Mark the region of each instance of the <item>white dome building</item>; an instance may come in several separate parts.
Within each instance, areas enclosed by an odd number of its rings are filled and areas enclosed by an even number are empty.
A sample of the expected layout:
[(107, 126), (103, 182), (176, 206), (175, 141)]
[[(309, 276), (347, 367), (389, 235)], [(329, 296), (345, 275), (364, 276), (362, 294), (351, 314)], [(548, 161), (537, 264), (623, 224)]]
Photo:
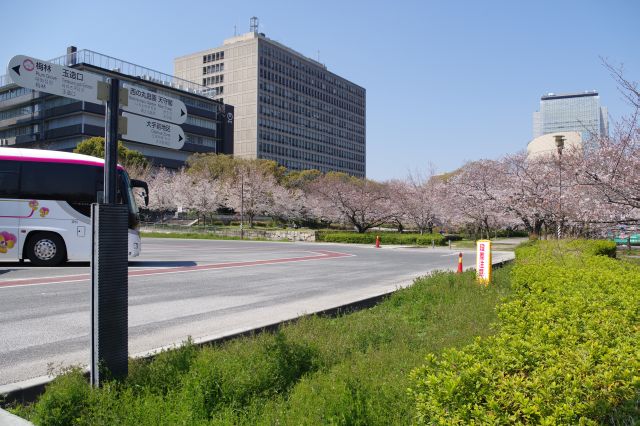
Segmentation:
[(527, 154), (528, 158), (532, 158), (557, 153), (557, 149), (555, 141), (555, 136), (559, 135), (564, 136), (564, 152), (583, 149), (583, 142), (580, 132), (574, 131), (568, 131), (564, 132), (558, 132), (546, 134), (535, 138), (527, 144)]

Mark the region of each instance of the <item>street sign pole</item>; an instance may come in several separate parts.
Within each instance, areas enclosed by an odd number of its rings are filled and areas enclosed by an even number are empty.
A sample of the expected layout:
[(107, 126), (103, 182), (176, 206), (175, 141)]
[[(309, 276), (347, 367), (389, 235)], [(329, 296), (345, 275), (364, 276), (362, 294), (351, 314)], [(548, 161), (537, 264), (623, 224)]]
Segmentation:
[(104, 202), (108, 204), (115, 204), (116, 200), (116, 184), (117, 162), (118, 121), (119, 109), (119, 98), (120, 80), (113, 78), (110, 85), (109, 92), (109, 100), (106, 105), (105, 124), (105, 156), (104, 179)]
[[(92, 251), (91, 264), (92, 276), (91, 299), (91, 360), (90, 373), (92, 386), (100, 386), (105, 370), (113, 379), (126, 377), (128, 370), (128, 263), (127, 255), (128, 235), (128, 208), (126, 204), (116, 204), (118, 175), (117, 164), (118, 135), (122, 134), (125, 139), (173, 149), (181, 149), (185, 142), (185, 133), (179, 125), (187, 121), (187, 107), (182, 101), (130, 84), (121, 93), (119, 79), (112, 78), (110, 86), (105, 83), (104, 76), (23, 55), (16, 55), (10, 61), (6, 72), (14, 83), (22, 87), (55, 95), (98, 104), (106, 101), (105, 122), (105, 154), (103, 196), (92, 207)], [(121, 106), (128, 112), (119, 117), (119, 111)]]
[(92, 206), (92, 258), (91, 262), (92, 276), (91, 299), (91, 355), (90, 380), (93, 387), (98, 387), (108, 378), (118, 379), (126, 377), (128, 373), (128, 261), (127, 256), (128, 234), (128, 210), (125, 204), (116, 204), (117, 184), (117, 148), (119, 129), (118, 125), (120, 104), (120, 81), (112, 77), (108, 93), (105, 115), (105, 138), (104, 195), (102, 200)]

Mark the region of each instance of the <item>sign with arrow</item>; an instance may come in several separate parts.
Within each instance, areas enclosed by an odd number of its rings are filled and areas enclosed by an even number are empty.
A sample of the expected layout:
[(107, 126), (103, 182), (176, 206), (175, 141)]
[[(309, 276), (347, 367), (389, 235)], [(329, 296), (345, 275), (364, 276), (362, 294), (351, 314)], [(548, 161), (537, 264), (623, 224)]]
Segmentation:
[(89, 72), (22, 55), (16, 55), (9, 61), (7, 72), (13, 82), (20, 86), (25, 88), (92, 103), (102, 104), (102, 101), (98, 100), (98, 82), (105, 80), (102, 76)]
[(177, 124), (181, 124), (185, 122), (187, 118), (187, 107), (183, 102), (177, 99), (168, 97), (162, 94), (151, 91), (146, 88), (125, 83), (122, 85), (128, 91), (128, 105), (123, 106), (123, 110), (159, 120), (166, 121)]
[(151, 118), (125, 112), (121, 115), (127, 119), (127, 132), (122, 134), (123, 139), (174, 149), (180, 149), (183, 147), (185, 140), (184, 132), (180, 126)]

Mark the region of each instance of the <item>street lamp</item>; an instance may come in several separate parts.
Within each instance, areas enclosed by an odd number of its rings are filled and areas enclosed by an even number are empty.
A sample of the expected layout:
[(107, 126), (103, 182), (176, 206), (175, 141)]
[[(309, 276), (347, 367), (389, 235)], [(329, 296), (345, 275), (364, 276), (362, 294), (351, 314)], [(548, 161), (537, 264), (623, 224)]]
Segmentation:
[(562, 237), (562, 221), (563, 223), (562, 207), (562, 153), (564, 146), (565, 137), (561, 135), (554, 135), (555, 142), (557, 149), (559, 161), (558, 160), (559, 168), (559, 212), (560, 216), (559, 220), (557, 224), (557, 237), (559, 241)]

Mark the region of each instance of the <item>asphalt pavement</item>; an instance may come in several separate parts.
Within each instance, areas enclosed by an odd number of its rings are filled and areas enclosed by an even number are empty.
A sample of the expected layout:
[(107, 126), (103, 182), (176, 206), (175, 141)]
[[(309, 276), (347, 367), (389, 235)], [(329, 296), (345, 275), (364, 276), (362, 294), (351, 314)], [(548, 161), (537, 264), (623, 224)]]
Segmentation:
[[(458, 251), (441, 248), (409, 248), (384, 246), (380, 249), (368, 246), (321, 243), (297, 243), (163, 239), (143, 239), (143, 255), (129, 263), (129, 356), (139, 356), (181, 343), (189, 337), (198, 342), (235, 334), (386, 293), (410, 284), (416, 277), (438, 270), (456, 269)], [(26, 263), (0, 263), (0, 393), (31, 382), (44, 380), (49, 370), (71, 365), (85, 366), (89, 363), (90, 333), (90, 272), (88, 263), (76, 263), (54, 268), (34, 267)], [(513, 258), (513, 252), (494, 252), (494, 263)], [(463, 250), (466, 268), (475, 263), (474, 250)]]

